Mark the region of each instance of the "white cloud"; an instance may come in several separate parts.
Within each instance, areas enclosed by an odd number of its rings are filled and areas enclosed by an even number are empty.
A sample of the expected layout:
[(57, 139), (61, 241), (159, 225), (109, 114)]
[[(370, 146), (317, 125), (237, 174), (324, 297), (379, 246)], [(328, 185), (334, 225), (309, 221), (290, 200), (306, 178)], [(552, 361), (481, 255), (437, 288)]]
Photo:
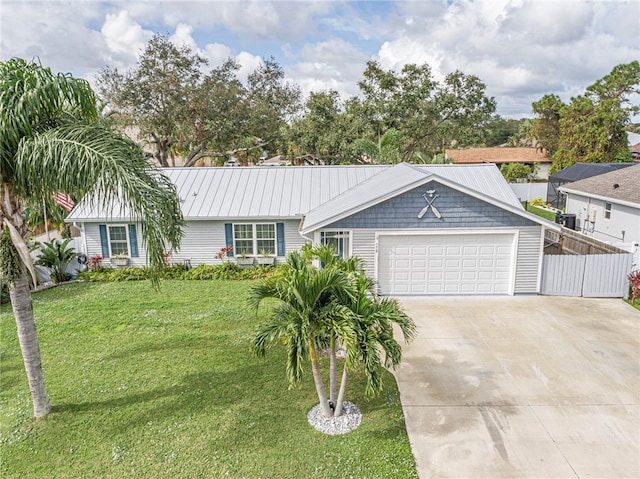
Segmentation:
[(262, 59), (258, 56), (243, 51), (238, 54), (235, 58), (236, 62), (240, 65), (240, 67), (237, 73), (238, 77), (243, 83), (247, 81), (248, 75), (251, 73), (262, 64)]
[(202, 54), (209, 61), (209, 65), (214, 67), (221, 64), (229, 58), (233, 57), (232, 51), (229, 46), (218, 43), (210, 43), (206, 45)]
[(637, 32), (640, 26), (640, 3), (636, 0), (619, 1), (597, 0), (452, 0), (356, 2), (352, 1), (168, 0), (127, 2), (81, 1), (0, 1), (0, 60), (15, 56), (31, 59), (36, 56), (47, 66), (87, 78), (106, 65), (128, 68), (134, 65), (139, 52), (154, 32), (167, 35), (178, 45), (187, 45), (209, 60), (212, 68), (230, 57), (242, 64), (240, 74), (243, 79), (262, 62), (261, 57), (272, 55), (283, 62), (287, 78), (299, 84), (305, 92), (330, 88), (346, 96), (357, 93), (357, 83), (369, 58), (377, 58), (385, 68), (399, 69), (406, 63), (429, 64), (437, 79), (456, 69), (479, 76), (487, 85), (488, 94), (496, 96), (499, 113), (517, 116), (530, 113), (531, 103), (547, 93), (556, 93), (566, 100), (609, 72), (616, 65), (640, 58)]
[(153, 36), (153, 32), (143, 29), (141, 25), (131, 18), (127, 10), (122, 10), (117, 13), (108, 13), (105, 18), (101, 31), (109, 48), (114, 54), (114, 60), (121, 63), (129, 63), (135, 60), (139, 54), (144, 48), (149, 39)]
[[(510, 0), (499, 0), (488, 2), (475, 2), (460, 0), (452, 3), (443, 10), (444, 4), (427, 5), (406, 3), (401, 10), (410, 20), (381, 46), (377, 56), (384, 67), (396, 69), (407, 63), (429, 63), (436, 78), (457, 69), (469, 74), (478, 75), (487, 85), (488, 94), (497, 96), (499, 111), (507, 104), (510, 114), (516, 111), (518, 115), (530, 113), (532, 102), (551, 92), (557, 93), (567, 100), (572, 96), (583, 92), (585, 87), (610, 71), (616, 64), (629, 62), (638, 57), (637, 34), (635, 45), (631, 45), (625, 32), (638, 31), (638, 8), (616, 2), (597, 2)], [(619, 20), (630, 29), (612, 27)]]
[(168, 37), (168, 40), (178, 47), (187, 47), (195, 52), (202, 53), (199, 48), (195, 40), (193, 39), (192, 34), (194, 30), (192, 26), (184, 23), (178, 23), (173, 34)]
[(333, 38), (326, 41), (304, 45), (300, 52), (302, 61), (290, 66), (287, 70), (287, 74), (295, 82), (299, 84), (305, 97), (311, 92), (330, 89), (338, 91), (344, 99), (357, 93), (357, 84), (365, 67), (368, 57), (353, 45), (339, 38)]
[[(107, 47), (99, 33), (87, 27), (86, 24), (97, 20), (102, 16), (101, 7), (89, 3), (86, 8), (78, 9), (77, 5), (65, 2), (42, 2), (34, 3), (0, 2), (0, 59), (4, 60), (15, 56), (28, 60), (39, 59), (43, 65), (51, 67), (54, 71), (71, 72), (81, 76), (102, 64)], [(70, 22), (71, 17), (74, 21)]]

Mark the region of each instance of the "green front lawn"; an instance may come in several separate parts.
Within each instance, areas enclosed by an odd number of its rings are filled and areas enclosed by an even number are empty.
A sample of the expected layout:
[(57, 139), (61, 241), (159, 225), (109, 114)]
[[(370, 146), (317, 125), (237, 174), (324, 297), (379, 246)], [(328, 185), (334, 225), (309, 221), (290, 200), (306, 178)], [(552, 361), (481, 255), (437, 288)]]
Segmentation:
[(55, 411), (45, 419), (33, 420), (30, 397), (9, 304), (0, 308), (0, 388), (1, 478), (80, 478), (164, 477), (187, 478), (417, 478), (417, 474), (404, 424), (397, 388), (391, 373), (385, 376), (385, 392), (376, 399), (365, 399), (363, 376), (354, 373), (346, 396), (363, 411), (362, 425), (346, 436), (327, 436), (314, 430), (306, 421), (306, 412), (317, 403), (310, 371), (304, 385), (288, 391), (284, 370), (285, 358), (282, 348), (272, 349), (265, 360), (253, 357), (248, 344), (259, 318), (244, 304), (251, 281), (165, 281), (158, 293), (146, 281), (118, 283), (82, 283), (62, 286), (34, 295), (34, 308), (38, 324), (45, 376)]

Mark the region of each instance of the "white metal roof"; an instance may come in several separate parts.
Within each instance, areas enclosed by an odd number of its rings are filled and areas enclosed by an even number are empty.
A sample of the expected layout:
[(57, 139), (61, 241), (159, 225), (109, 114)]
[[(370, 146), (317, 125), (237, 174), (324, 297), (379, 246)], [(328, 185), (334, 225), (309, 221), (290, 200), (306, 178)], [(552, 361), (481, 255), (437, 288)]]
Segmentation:
[[(417, 181), (426, 175), (434, 174), (504, 203), (521, 208), (516, 196), (495, 166), (491, 164), (471, 165), (413, 165), (401, 164), (393, 166), (324, 166), (302, 167), (270, 167), (166, 168), (161, 171), (175, 184), (180, 198), (183, 215), (188, 220), (251, 218), (298, 218), (368, 180), (367, 184), (358, 189), (359, 202), (374, 201), (382, 195), (391, 193), (394, 185), (398, 188), (411, 183), (411, 177)], [(82, 200), (67, 218), (68, 222), (128, 219), (127, 209), (115, 204), (110, 213), (92, 206), (90, 200)], [(388, 172), (378, 180), (374, 178), (382, 172)]]

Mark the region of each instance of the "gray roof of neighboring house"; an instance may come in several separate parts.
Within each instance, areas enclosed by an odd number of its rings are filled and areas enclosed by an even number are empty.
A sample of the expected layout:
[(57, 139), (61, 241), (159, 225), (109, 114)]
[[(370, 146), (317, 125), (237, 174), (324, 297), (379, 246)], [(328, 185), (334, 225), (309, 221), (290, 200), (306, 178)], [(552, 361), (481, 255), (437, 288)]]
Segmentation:
[(594, 176), (604, 174), (616, 170), (635, 165), (635, 163), (628, 162), (630, 163), (576, 163), (548, 177), (550, 182), (562, 182), (577, 181)]
[(583, 196), (596, 197), (619, 202), (630, 204), (636, 207), (640, 205), (640, 164), (634, 164), (633, 166), (584, 179), (563, 185), (559, 190), (570, 193), (573, 192)]
[[(393, 166), (325, 166), (303, 167), (272, 167), (166, 168), (161, 171), (176, 185), (185, 219), (238, 218), (298, 218), (307, 213), (369, 180), (349, 197), (358, 196), (358, 201), (362, 201), (365, 197), (375, 201), (384, 192), (391, 193), (395, 184), (400, 187), (413, 177), (418, 181), (426, 175), (432, 174), (509, 205), (520, 207), (518, 199), (494, 164), (467, 165), (413, 165), (402, 164)], [(109, 219), (128, 219), (127, 211), (117, 205), (112, 209), (115, 213), (109, 215), (97, 208), (92, 208), (89, 201), (82, 201), (67, 218), (67, 222)], [(384, 172), (388, 173), (378, 179), (374, 177)]]

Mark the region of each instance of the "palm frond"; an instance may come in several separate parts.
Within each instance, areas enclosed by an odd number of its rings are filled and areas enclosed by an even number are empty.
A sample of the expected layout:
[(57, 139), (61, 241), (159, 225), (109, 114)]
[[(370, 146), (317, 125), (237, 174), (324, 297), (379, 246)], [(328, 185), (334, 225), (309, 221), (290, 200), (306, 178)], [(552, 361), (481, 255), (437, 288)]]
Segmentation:
[(45, 191), (61, 191), (78, 196), (87, 193), (99, 204), (94, 205), (107, 212), (117, 203), (128, 207), (131, 221), (140, 223), (149, 263), (156, 268), (163, 267), (165, 250), (178, 250), (183, 233), (182, 228), (184, 224), (175, 187), (169, 179), (147, 161), (138, 145), (114, 132), (106, 124), (99, 123), (76, 123), (53, 128), (30, 138), (22, 139), (15, 157), (15, 183), (19, 194), (26, 198), (33, 198)]
[(30, 63), (18, 58), (13, 58), (5, 62), (0, 62), (0, 172), (5, 182), (13, 177), (14, 156), (23, 138), (29, 138), (64, 121), (69, 115), (91, 121), (98, 120), (98, 111), (96, 105), (96, 98), (88, 82), (81, 79), (74, 78), (67, 74), (53, 74), (51, 70), (34, 61)]

